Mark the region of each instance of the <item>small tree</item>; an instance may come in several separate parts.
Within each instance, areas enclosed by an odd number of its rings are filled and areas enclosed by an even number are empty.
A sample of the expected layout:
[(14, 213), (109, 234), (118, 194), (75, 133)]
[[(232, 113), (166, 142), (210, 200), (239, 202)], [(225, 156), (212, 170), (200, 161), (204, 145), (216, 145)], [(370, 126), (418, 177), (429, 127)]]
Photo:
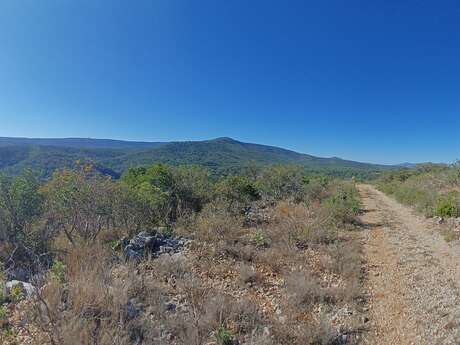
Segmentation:
[[(32, 269), (31, 264), (37, 260), (37, 256), (46, 252), (49, 237), (53, 235), (36, 224), (42, 212), (43, 200), (39, 190), (39, 182), (30, 171), (26, 171), (21, 175), (14, 178), (0, 175), (0, 259), (7, 270), (14, 268), (21, 268), (21, 277), (25, 274), (27, 275)], [(46, 258), (42, 255), (40, 260)]]
[(211, 185), (208, 171), (202, 168), (190, 166), (172, 167), (161, 164), (157, 164), (147, 168), (134, 168), (129, 170), (122, 178), (122, 183), (126, 185), (137, 197), (149, 215), (151, 224), (160, 223), (168, 223), (176, 221), (178, 217), (185, 213), (192, 212), (197, 212), (201, 210), (205, 203), (209, 202), (209, 196), (211, 189)]
[(282, 165), (266, 168), (258, 179), (258, 185), (264, 197), (271, 200), (275, 200), (292, 199), (297, 202), (302, 201), (305, 195), (304, 171), (301, 167), (293, 166), (280, 166)]
[(250, 203), (260, 198), (259, 193), (254, 184), (248, 177), (240, 176), (231, 176), (221, 179), (216, 186), (216, 198), (224, 203), (231, 212), (241, 212), (242, 209), (250, 205)]
[(69, 241), (74, 243), (74, 237), (77, 236), (85, 240), (94, 240), (104, 227), (109, 227), (114, 224), (114, 206), (116, 188), (115, 183), (108, 177), (102, 176), (95, 173), (90, 169), (83, 169), (75, 171), (65, 169), (54, 173), (52, 178), (42, 189), (45, 199), (46, 218), (57, 229), (64, 232)]
[(14, 178), (10, 178), (4, 175), (0, 175), (0, 239), (15, 241), (24, 238), (24, 230), (41, 214), (42, 208), (42, 197), (39, 191), (39, 182), (30, 171), (26, 171), (21, 176)]

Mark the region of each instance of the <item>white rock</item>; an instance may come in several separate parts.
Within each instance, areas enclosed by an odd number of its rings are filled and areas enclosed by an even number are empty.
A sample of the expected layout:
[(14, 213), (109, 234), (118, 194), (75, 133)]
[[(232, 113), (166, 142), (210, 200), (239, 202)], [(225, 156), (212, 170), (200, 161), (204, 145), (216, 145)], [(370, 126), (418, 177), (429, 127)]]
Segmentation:
[(25, 294), (25, 297), (29, 298), (35, 294), (36, 293), (36, 289), (33, 285), (29, 283), (16, 280), (14, 280), (6, 282), (5, 286), (7, 295), (9, 295), (10, 294), (12, 289), (18, 286), (20, 286)]

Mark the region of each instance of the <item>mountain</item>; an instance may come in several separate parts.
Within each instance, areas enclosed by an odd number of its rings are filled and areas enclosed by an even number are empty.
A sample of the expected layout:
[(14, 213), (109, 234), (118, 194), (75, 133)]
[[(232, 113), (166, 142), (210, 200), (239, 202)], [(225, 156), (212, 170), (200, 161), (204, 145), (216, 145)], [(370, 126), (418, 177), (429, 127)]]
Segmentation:
[(108, 139), (75, 138), (22, 138), (0, 137), (0, 147), (5, 146), (28, 145), (53, 146), (83, 149), (81, 148), (92, 149), (96, 148), (111, 149), (141, 149), (154, 148), (166, 144), (162, 142), (150, 142), (128, 141)]
[(411, 168), (416, 168), (418, 164), (414, 163), (405, 162), (405, 163), (398, 164), (397, 166), (399, 167), (413, 169)]
[(10, 174), (17, 174), (26, 168), (34, 170), (44, 177), (49, 176), (54, 170), (66, 167), (71, 167), (86, 162), (94, 162), (99, 170), (105, 173), (116, 177), (130, 167), (149, 165), (160, 162), (174, 165), (191, 164), (204, 166), (215, 174), (226, 174), (238, 172), (250, 163), (262, 166), (277, 164), (293, 164), (303, 166), (312, 171), (325, 172), (335, 175), (359, 176), (393, 168), (392, 166), (377, 165), (333, 158), (322, 158), (277, 147), (264, 145), (241, 142), (230, 138), (218, 138), (213, 140), (158, 143), (121, 141), (117, 140), (72, 138), (68, 139), (39, 139), (17, 138), (0, 138), (0, 171)]

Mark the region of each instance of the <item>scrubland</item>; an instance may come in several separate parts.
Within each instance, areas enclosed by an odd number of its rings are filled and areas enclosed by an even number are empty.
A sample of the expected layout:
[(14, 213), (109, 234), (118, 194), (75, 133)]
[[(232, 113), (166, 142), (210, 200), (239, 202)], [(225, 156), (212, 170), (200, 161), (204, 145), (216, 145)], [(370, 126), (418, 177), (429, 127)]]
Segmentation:
[[(121, 344), (352, 344), (357, 343), (366, 322), (366, 300), (361, 289), (364, 277), (362, 252), (357, 218), (360, 208), (360, 197), (353, 182), (306, 175), (302, 169), (289, 166), (277, 166), (261, 169), (250, 167), (243, 175), (214, 178), (204, 168), (155, 165), (150, 167), (131, 169), (116, 181), (99, 174), (90, 166), (56, 172), (50, 180), (40, 182), (28, 171), (16, 178), (0, 177), (0, 259), (2, 264), (0, 322), (2, 344), (60, 345)], [(159, 245), (160, 241), (176, 246)], [(13, 279), (22, 282), (12, 286)]]
[(415, 210), (429, 218), (435, 218), (438, 225), (443, 225), (441, 230), (444, 234), (446, 240), (450, 241), (459, 238), (460, 228), (460, 161), (450, 166), (442, 165), (423, 165), (413, 169), (404, 169), (397, 171), (384, 173), (375, 183), (378, 189), (383, 192), (394, 197), (398, 201), (406, 205), (412, 206)]

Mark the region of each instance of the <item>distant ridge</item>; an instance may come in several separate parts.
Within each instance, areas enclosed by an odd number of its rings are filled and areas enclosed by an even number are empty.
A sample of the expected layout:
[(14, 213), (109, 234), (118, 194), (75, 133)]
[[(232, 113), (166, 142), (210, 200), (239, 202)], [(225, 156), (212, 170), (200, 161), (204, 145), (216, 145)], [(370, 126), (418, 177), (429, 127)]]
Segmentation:
[(162, 142), (127, 141), (122, 140), (106, 139), (80, 138), (38, 138), (0, 137), (0, 146), (23, 145), (31, 145), (54, 146), (62, 147), (83, 148), (95, 148), (118, 149), (129, 149), (152, 148), (166, 144)]
[(74, 167), (77, 161), (82, 162), (94, 162), (101, 171), (110, 175), (117, 177), (130, 167), (150, 165), (156, 163), (165, 163), (175, 165), (198, 165), (206, 167), (214, 174), (229, 174), (239, 172), (249, 164), (264, 166), (276, 164), (292, 164), (302, 166), (312, 171), (326, 172), (331, 174), (352, 176), (396, 168), (392, 166), (380, 165), (344, 160), (336, 157), (330, 158), (323, 158), (297, 152), (273, 146), (241, 142), (228, 137), (220, 137), (215, 139), (200, 141), (157, 142), (142, 142), (105, 139), (77, 138), (16, 138), (0, 137), (0, 170), (9, 174), (18, 174), (25, 168), (37, 171), (44, 177), (49, 176), (54, 170), (66, 167)]
[(397, 166), (405, 168), (416, 168), (418, 164), (417, 163), (413, 163), (406, 162), (402, 163), (397, 165)]

